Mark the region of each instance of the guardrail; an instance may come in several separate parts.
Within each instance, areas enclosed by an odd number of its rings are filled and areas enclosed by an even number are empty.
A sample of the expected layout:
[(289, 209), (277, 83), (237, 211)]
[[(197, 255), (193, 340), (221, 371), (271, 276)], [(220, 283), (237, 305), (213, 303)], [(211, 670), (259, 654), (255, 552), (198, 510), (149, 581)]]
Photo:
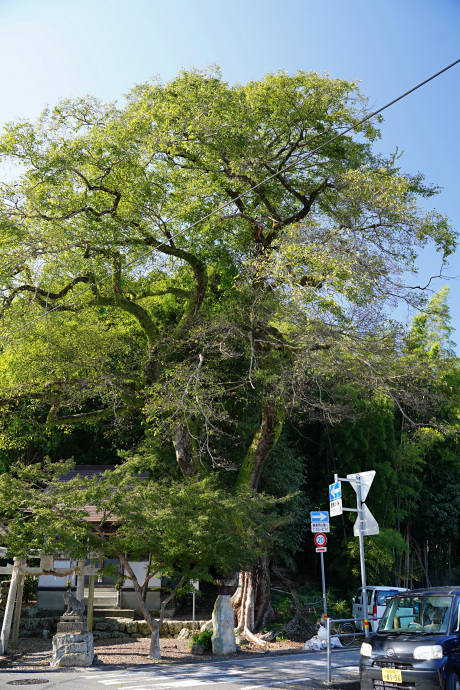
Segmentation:
[[(340, 626), (345, 623), (351, 623), (355, 628), (354, 637), (365, 637), (366, 633), (357, 629), (354, 625), (356, 620), (363, 621), (366, 619), (333, 619), (327, 618), (326, 622), (327, 636), (327, 683), (331, 683), (332, 652), (331, 637), (345, 638), (350, 636), (350, 633), (340, 631)], [(334, 649), (334, 654), (339, 653), (343, 653), (351, 651), (356, 651), (356, 647), (352, 648), (348, 647), (339, 647)], [(342, 666), (335, 666), (335, 669), (345, 668), (351, 664), (345, 664)]]

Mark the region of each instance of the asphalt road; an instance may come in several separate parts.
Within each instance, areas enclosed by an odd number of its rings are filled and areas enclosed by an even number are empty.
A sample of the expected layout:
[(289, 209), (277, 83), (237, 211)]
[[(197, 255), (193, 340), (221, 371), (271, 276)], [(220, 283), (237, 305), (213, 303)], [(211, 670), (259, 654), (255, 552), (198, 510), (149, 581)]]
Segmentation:
[[(186, 664), (175, 666), (159, 664), (153, 667), (137, 666), (118, 671), (112, 667), (100, 667), (80, 669), (9, 672), (5, 670), (0, 671), (0, 690), (24, 687), (35, 687), (39, 690), (103, 690), (110, 688), (128, 690), (161, 690), (200, 689), (206, 687), (210, 690), (263, 690), (269, 688), (324, 689), (326, 678), (326, 652), (319, 652), (236, 660), (199, 664)], [(347, 650), (333, 654), (332, 687), (347, 690), (359, 690), (358, 675), (359, 650)]]

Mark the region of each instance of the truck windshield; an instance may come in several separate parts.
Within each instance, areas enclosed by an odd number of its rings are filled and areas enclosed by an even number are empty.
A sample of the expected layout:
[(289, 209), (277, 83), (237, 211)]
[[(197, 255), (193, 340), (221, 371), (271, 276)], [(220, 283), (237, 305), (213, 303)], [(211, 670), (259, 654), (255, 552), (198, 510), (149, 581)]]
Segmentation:
[(391, 600), (382, 618), (378, 631), (383, 632), (443, 633), (447, 632), (454, 597), (448, 596), (427, 596), (398, 596)]

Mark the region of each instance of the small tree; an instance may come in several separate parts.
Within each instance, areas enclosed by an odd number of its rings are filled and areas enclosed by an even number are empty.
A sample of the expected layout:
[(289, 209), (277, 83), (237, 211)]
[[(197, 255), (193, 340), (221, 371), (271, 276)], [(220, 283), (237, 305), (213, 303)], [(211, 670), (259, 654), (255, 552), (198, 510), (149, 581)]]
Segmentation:
[[(79, 476), (67, 482), (60, 479), (74, 467), (73, 462), (47, 463), (43, 466), (17, 464), (0, 477), (0, 500), (1, 542), (12, 556), (25, 556), (35, 548), (64, 551), (74, 558), (87, 558), (89, 553), (97, 553), (102, 557), (118, 557), (132, 581), (140, 607), (152, 631), (149, 658), (160, 658), (159, 635), (166, 603), (190, 579), (213, 581), (209, 568), (225, 577), (250, 563), (267, 549), (277, 519), (274, 511), (276, 500), (245, 490), (230, 494), (218, 487), (214, 477), (191, 478), (181, 483), (166, 480), (159, 483), (140, 477), (138, 466), (129, 463), (99, 476), (88, 478)], [(152, 553), (150, 572), (152, 576), (160, 573), (175, 582), (167, 601), (162, 602), (159, 619), (153, 618), (145, 603), (140, 584), (128, 560), (139, 558), (148, 552)], [(89, 506), (101, 516), (98, 523), (88, 522)]]

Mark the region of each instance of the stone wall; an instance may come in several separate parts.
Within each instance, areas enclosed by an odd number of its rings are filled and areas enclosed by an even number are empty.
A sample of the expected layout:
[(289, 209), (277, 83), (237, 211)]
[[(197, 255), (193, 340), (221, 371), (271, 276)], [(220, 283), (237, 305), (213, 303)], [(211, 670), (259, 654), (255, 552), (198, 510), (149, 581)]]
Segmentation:
[[(94, 639), (108, 638), (124, 638), (149, 637), (151, 633), (150, 627), (146, 621), (137, 621), (125, 618), (96, 618), (93, 622), (93, 633)], [(188, 638), (192, 631), (193, 621), (182, 621), (169, 619), (164, 621), (160, 629), (160, 636), (170, 638)], [(195, 631), (198, 631), (206, 621), (195, 621)]]
[[(93, 633), (94, 639), (111, 638), (125, 638), (148, 637), (152, 634), (146, 621), (127, 618), (93, 618)], [(57, 624), (60, 620), (60, 615), (48, 615), (52, 612), (42, 611), (33, 607), (25, 607), (22, 612), (19, 638), (40, 637), (50, 640), (57, 631)], [(175, 637), (188, 638), (192, 632), (193, 621), (182, 621), (169, 619), (164, 621), (160, 629), (160, 637)], [(195, 620), (195, 631), (199, 630), (206, 621)], [(0, 626), (3, 621), (0, 617)]]

